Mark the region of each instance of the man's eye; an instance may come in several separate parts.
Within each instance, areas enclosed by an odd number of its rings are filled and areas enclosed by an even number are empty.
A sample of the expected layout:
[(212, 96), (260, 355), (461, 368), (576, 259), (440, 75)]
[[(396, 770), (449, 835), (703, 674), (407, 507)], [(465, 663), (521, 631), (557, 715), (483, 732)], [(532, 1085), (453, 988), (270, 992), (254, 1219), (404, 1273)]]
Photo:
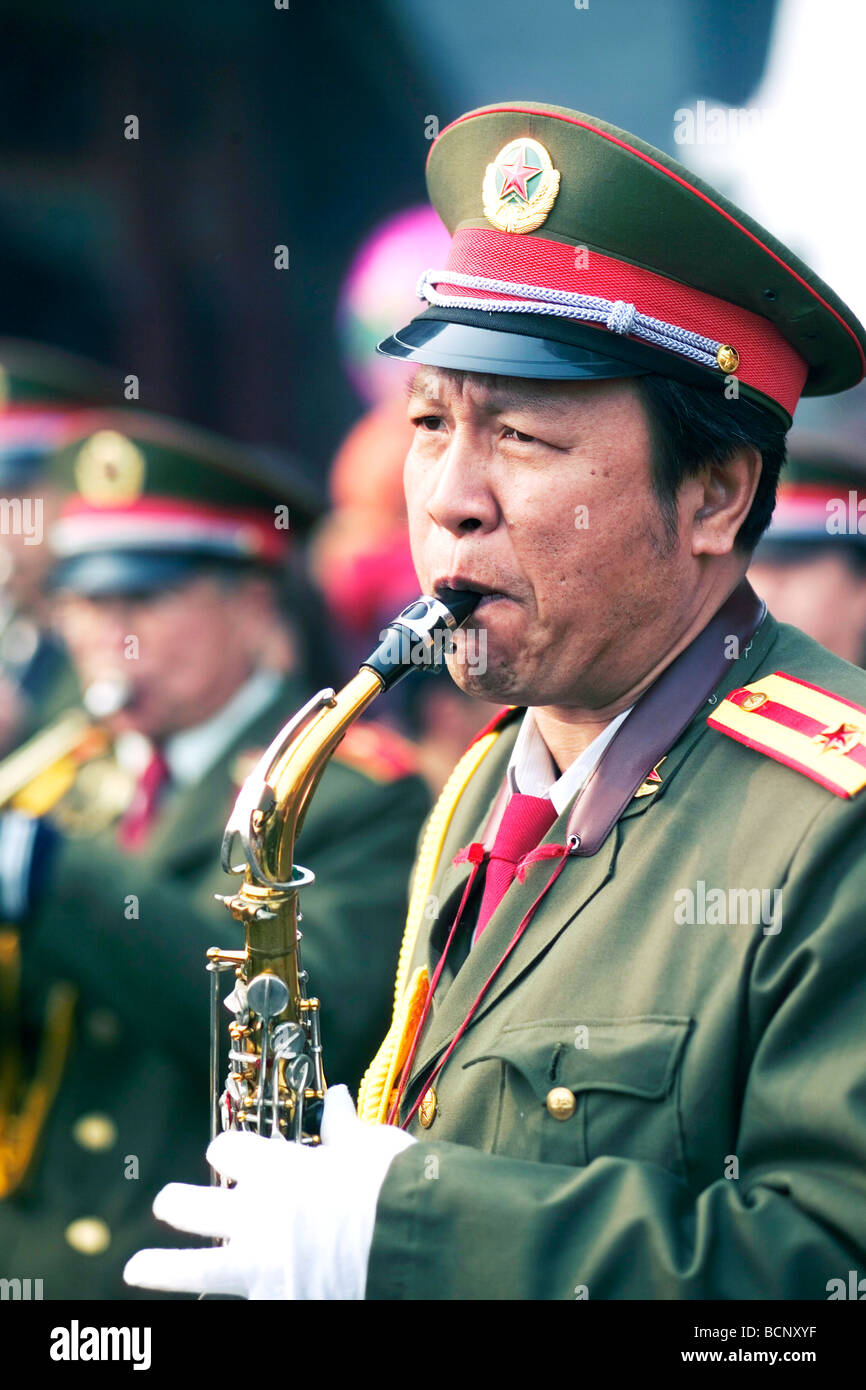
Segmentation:
[(521, 432), (512, 427), (504, 427), (504, 436), (512, 438), (520, 442), (536, 442), (536, 437)]
[(441, 417), (432, 416), (416, 417), (411, 422), (414, 427), (429, 432), (436, 432), (442, 424)]

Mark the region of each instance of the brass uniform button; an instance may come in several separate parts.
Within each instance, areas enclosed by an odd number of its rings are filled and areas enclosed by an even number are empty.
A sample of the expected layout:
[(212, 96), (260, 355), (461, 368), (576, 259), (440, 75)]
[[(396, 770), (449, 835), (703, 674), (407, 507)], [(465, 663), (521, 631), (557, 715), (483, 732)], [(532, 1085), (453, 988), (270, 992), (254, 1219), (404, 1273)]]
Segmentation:
[(118, 1016), (108, 1008), (99, 1008), (93, 1010), (86, 1015), (84, 1026), (90, 1041), (100, 1046), (111, 1046), (118, 1040), (120, 1032), (120, 1022)]
[(576, 1110), (576, 1099), (574, 1093), (566, 1087), (559, 1086), (551, 1089), (546, 1098), (546, 1107), (550, 1115), (555, 1119), (561, 1121), (570, 1119)]
[(65, 1230), (65, 1239), (70, 1246), (79, 1253), (87, 1255), (97, 1255), (103, 1253), (111, 1243), (111, 1233), (107, 1224), (98, 1217), (84, 1217), (71, 1222)]
[(92, 1152), (103, 1152), (113, 1147), (117, 1140), (117, 1126), (111, 1117), (102, 1113), (92, 1113), (80, 1117), (72, 1128), (73, 1137), (82, 1148)]
[(740, 707), (747, 712), (752, 712), (758, 709), (768, 702), (769, 697), (765, 694), (761, 692), (750, 692), (742, 702)]
[(421, 1103), (418, 1114), (421, 1125), (427, 1130), (432, 1124), (437, 1111), (437, 1095), (432, 1085), (426, 1092)]
[(736, 349), (729, 345), (721, 345), (718, 350), (716, 356), (717, 363), (721, 370), (727, 373), (735, 372), (739, 364), (740, 359), (739, 354)]

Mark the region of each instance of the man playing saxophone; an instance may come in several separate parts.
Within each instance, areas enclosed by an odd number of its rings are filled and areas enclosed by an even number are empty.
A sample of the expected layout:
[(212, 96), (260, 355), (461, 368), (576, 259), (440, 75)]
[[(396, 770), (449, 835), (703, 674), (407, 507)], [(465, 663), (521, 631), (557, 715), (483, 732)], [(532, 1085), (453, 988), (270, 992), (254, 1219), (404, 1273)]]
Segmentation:
[[(323, 649), (325, 632), (302, 611), (313, 597), (289, 565), (316, 502), (301, 477), (201, 431), (146, 414), (81, 414), (51, 465), (51, 478), (67, 495), (53, 536), (55, 616), (83, 690), (111, 681), (127, 691), (122, 707), (102, 720), (111, 737), (110, 754), (80, 764), (62, 801), (47, 815), (16, 809), (0, 817), (0, 897), (4, 916), (21, 924), (18, 1067), (4, 1070), (0, 1231), (5, 1276), (33, 1273), (42, 1279), (45, 1299), (130, 1297), (119, 1271), (150, 1228), (151, 1189), (181, 1165), (192, 1179), (202, 1173), (200, 1136), (208, 1114), (207, 986), (201, 963), (208, 946), (237, 947), (243, 935), (214, 897), (234, 886), (218, 867), (219, 840), (238, 787), (278, 726), (308, 694), (314, 657), (304, 631)], [(355, 1085), (388, 1017), (407, 873), (428, 797), (407, 744), (375, 724), (349, 739), (325, 777), (301, 843), (321, 885), (305, 904), (308, 967), (331, 986), (321, 1026), (331, 1075)]]
[(458, 647), (448, 664), (460, 687), (507, 706), (465, 754), (432, 815), (417, 863), (392, 1028), (361, 1088), (358, 1117), (343, 1089), (328, 1093), (319, 1147), (229, 1131), (213, 1141), (209, 1159), (237, 1187), (200, 1191), (172, 1184), (157, 1197), (155, 1211), (178, 1228), (225, 1241), (209, 1251), (141, 1251), (125, 1275), (143, 1286), (286, 1298), (449, 1299), (828, 1299), (866, 1262), (866, 1020), (860, 995), (866, 850), (866, 675), (770, 615), (744, 580), (751, 552), (768, 523), (798, 395), (842, 392), (864, 376), (866, 333), (845, 305), (777, 240), (661, 151), (593, 116), (532, 101), (508, 101), (461, 116), (436, 138), (427, 165), (431, 198), (454, 238), (446, 267), (419, 268), (426, 309), (381, 349), (418, 365), (408, 403), (415, 436), (404, 467), (413, 556), (423, 592), (481, 594), (472, 622), (486, 640), (486, 668), (472, 670)]

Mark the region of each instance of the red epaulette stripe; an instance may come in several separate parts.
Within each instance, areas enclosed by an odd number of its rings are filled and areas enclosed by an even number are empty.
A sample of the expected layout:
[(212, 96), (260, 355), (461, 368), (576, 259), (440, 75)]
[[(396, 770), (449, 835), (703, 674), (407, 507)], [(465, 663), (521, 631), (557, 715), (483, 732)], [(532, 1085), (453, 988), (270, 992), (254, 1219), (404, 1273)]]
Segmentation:
[[(813, 738), (825, 731), (826, 726), (812, 717), (776, 701), (768, 700), (765, 704), (749, 712), (752, 718), (766, 720)], [(866, 768), (866, 747), (857, 744), (845, 756)], [(750, 692), (745, 690), (731, 692), (727, 699), (729, 703), (742, 706)], [(750, 740), (743, 736), (738, 741), (749, 744), (757, 749), (763, 747), (762, 741), (758, 739)], [(860, 707), (843, 701), (852, 708), (866, 714)], [(811, 688), (823, 694), (829, 693), (814, 685)], [(814, 770), (809, 769), (809, 776), (815, 776)], [(809, 684), (798, 680), (797, 684)], [(730, 730), (724, 730), (737, 738)]]
[[(787, 755), (779, 753), (770, 746), (749, 738), (728, 728), (719, 730), (733, 740), (758, 752), (766, 754), (781, 764), (806, 775), (810, 779), (837, 795), (847, 799), (851, 794), (839, 788), (838, 783), (824, 776), (812, 766)], [(708, 724), (715, 728), (719, 727), (708, 718)]]
[(362, 721), (350, 727), (340, 744), (335, 755), (336, 759), (363, 771), (376, 780), (392, 780), (417, 774), (420, 766), (415, 746), (395, 731), (375, 721)]
[(473, 738), (468, 746), (466, 751), (476, 743), (487, 735), (499, 729), (515, 711), (522, 713), (523, 711), (518, 707), (507, 706), (497, 712), (493, 717)]
[[(563, 290), (633, 302), (639, 311), (717, 341), (734, 344), (739, 356), (737, 379), (779, 402), (792, 415), (808, 375), (808, 363), (768, 318), (656, 272), (626, 262), (602, 252), (594, 252), (585, 266), (576, 267), (573, 247), (538, 235), (520, 238), (497, 229), (471, 228), (456, 231), (443, 272), (437, 278), (438, 290), (464, 298), (512, 299), (516, 296), (478, 289), (469, 290), (448, 282), (448, 270), (521, 284), (536, 284), (552, 290)], [(591, 325), (600, 334), (607, 332), (602, 325)]]
[(860, 794), (866, 787), (866, 709), (815, 684), (777, 670), (730, 692), (707, 719), (707, 725), (737, 742), (798, 771), (839, 796), (847, 798)]

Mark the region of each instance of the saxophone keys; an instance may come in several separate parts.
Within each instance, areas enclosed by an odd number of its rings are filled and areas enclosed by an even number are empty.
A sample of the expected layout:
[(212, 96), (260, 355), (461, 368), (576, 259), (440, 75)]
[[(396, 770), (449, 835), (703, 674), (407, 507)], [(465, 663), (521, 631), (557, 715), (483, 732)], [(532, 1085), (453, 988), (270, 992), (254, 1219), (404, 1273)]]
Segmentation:
[(246, 985), (247, 1002), (250, 1009), (263, 1020), (268, 1020), (282, 1014), (289, 1004), (290, 994), (288, 987), (280, 977), (272, 973), (265, 972), (257, 976)]

